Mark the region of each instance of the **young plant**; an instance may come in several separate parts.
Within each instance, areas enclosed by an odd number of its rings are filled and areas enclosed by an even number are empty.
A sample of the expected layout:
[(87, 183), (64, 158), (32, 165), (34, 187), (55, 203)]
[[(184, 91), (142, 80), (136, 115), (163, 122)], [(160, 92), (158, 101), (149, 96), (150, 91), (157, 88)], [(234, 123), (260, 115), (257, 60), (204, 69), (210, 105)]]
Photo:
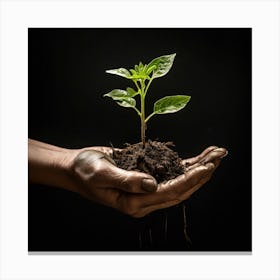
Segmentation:
[[(145, 132), (147, 123), (155, 114), (167, 114), (176, 112), (184, 108), (189, 101), (191, 97), (186, 95), (182, 95), (166, 96), (156, 101), (154, 104), (153, 112), (146, 118), (145, 105), (145, 99), (149, 88), (153, 80), (167, 74), (171, 68), (176, 54), (169, 55), (164, 55), (154, 59), (149, 64), (142, 64), (142, 61), (132, 69), (128, 70), (123, 68), (108, 70), (105, 72), (116, 75), (132, 80), (136, 88), (127, 87), (126, 90), (120, 89), (115, 89), (103, 96), (109, 97), (116, 101), (119, 106), (135, 109), (141, 120), (141, 139), (144, 148), (145, 146)], [(136, 102), (135, 98), (138, 94), (140, 97), (140, 108), (136, 108)]]

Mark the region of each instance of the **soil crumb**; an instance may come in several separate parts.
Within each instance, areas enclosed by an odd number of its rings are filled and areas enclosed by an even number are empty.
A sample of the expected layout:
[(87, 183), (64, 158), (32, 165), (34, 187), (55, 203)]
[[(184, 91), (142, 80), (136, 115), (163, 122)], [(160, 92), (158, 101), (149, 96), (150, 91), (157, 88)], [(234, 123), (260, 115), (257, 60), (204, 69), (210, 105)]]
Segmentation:
[(182, 160), (177, 153), (170, 148), (175, 146), (172, 142), (160, 142), (148, 140), (146, 143), (145, 148), (143, 148), (142, 142), (134, 144), (126, 144), (126, 148), (125, 148), (120, 151), (114, 149), (113, 158), (117, 165), (119, 167), (126, 170), (132, 170), (144, 172), (149, 174), (153, 176), (157, 181), (159, 183), (175, 178), (180, 175), (184, 173), (185, 167), (181, 162)]

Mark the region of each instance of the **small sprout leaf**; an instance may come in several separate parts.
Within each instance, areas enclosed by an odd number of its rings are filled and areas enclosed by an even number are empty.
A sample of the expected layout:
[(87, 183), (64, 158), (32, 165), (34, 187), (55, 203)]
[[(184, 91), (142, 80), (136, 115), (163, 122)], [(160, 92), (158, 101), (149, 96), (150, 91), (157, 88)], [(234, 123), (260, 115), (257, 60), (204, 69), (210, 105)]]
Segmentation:
[(133, 75), (137, 75), (137, 73), (134, 69), (130, 69), (131, 74)]
[(116, 69), (106, 70), (106, 73), (117, 75), (130, 79), (131, 78), (131, 74), (130, 73), (127, 69), (123, 68), (120, 68)]
[(152, 78), (158, 78), (163, 76), (167, 74), (171, 68), (173, 64), (174, 59), (176, 54), (174, 53), (175, 54), (168, 55), (164, 55), (154, 59), (149, 63), (147, 67), (149, 72), (152, 67), (154, 68), (153, 71)]
[(184, 108), (189, 101), (191, 97), (190, 96), (182, 95), (176, 95), (174, 96), (167, 96), (155, 102), (154, 107), (154, 114), (162, 114), (173, 113), (178, 111)]
[(149, 66), (146, 67), (148, 68), (146, 74), (149, 75), (152, 71), (156, 69), (156, 65), (152, 65), (152, 66), (147, 67)]

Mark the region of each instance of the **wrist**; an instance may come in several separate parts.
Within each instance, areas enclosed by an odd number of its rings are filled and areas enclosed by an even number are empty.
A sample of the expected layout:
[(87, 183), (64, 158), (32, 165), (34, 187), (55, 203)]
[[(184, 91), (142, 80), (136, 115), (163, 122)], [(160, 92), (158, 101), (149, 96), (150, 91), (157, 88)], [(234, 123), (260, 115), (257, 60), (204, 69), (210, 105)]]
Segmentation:
[(64, 149), (59, 150), (61, 151), (56, 151), (56, 155), (52, 158), (52, 162), (51, 164), (53, 169), (57, 175), (58, 176), (54, 176), (54, 180), (56, 177), (56, 186), (67, 190), (75, 192), (80, 193), (80, 189), (78, 180), (74, 174), (73, 165), (75, 157), (80, 153), (80, 150)]
[(71, 191), (78, 192), (78, 187), (77, 183), (74, 179), (71, 168), (73, 161), (75, 157), (79, 152), (79, 150), (73, 150), (62, 148), (44, 143), (37, 141), (29, 139), (28, 146), (29, 181), (33, 183), (42, 184), (66, 189)]

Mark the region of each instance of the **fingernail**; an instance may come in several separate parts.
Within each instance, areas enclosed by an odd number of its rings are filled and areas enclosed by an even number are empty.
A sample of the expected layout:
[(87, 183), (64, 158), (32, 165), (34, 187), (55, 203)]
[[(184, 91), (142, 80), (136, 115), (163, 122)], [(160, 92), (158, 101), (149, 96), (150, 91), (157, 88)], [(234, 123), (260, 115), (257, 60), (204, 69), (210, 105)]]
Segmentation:
[(154, 179), (148, 178), (146, 178), (142, 180), (142, 188), (144, 191), (151, 192), (155, 191), (157, 187), (157, 183)]
[(226, 157), (228, 155), (228, 151), (226, 150), (224, 155), (220, 157), (222, 158)]
[(227, 156), (228, 152), (226, 149), (222, 148), (218, 148), (213, 151), (222, 153), (224, 154), (219, 158), (223, 158)]

